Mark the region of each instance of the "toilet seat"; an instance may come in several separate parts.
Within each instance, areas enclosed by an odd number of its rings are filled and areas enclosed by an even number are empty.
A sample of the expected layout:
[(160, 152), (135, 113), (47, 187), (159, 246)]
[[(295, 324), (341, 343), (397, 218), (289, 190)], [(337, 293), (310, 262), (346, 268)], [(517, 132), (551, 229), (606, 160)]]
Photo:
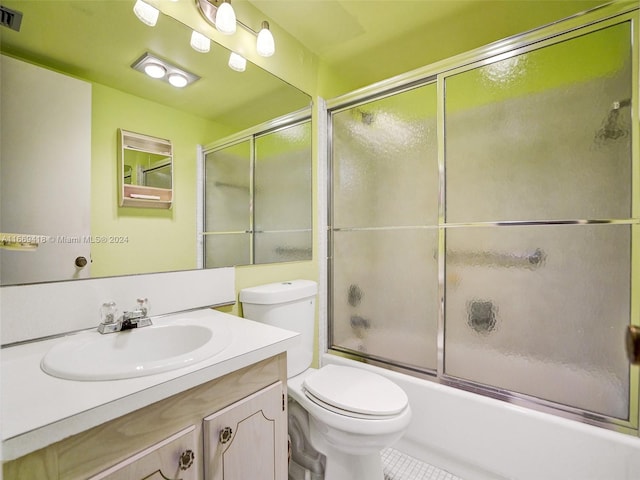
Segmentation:
[(394, 383), (383, 376), (358, 368), (335, 365), (327, 365), (305, 377), (303, 384), (304, 393), (308, 399), (332, 412), (356, 418), (371, 419), (387, 419), (403, 412), (408, 407), (408, 399), (406, 393)]

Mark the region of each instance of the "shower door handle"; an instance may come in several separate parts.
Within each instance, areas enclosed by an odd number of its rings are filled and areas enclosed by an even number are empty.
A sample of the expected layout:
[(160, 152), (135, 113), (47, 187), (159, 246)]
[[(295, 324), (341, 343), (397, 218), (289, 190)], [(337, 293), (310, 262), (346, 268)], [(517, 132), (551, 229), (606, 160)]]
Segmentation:
[(628, 358), (631, 364), (636, 365), (640, 365), (640, 326), (629, 325), (627, 328), (626, 337), (626, 350)]

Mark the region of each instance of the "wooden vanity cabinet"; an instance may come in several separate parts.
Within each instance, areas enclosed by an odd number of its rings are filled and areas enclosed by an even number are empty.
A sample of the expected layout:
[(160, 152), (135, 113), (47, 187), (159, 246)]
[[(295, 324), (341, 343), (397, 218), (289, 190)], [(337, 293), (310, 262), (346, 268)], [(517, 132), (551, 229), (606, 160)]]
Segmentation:
[(279, 382), (205, 418), (203, 427), (204, 439), (204, 464), (205, 480), (275, 480), (286, 479), (288, 474), (287, 461), (287, 427), (286, 398), (282, 398), (283, 385)]
[[(282, 353), (145, 407), (29, 454), (3, 464), (3, 480), (37, 479), (42, 480), (161, 480), (165, 478), (188, 480), (203, 480), (206, 471), (209, 478), (232, 480), (287, 479), (286, 354)], [(221, 434), (215, 425), (229, 426), (233, 430), (232, 441), (226, 442), (232, 450), (217, 448)], [(245, 478), (246, 465), (242, 465), (234, 472), (232, 458), (254, 462), (257, 474)], [(220, 458), (224, 464), (208, 463), (205, 469), (205, 458), (211, 459)], [(189, 461), (189, 450), (193, 451), (193, 465), (182, 469)], [(205, 450), (205, 442), (208, 448), (216, 444), (211, 453)]]

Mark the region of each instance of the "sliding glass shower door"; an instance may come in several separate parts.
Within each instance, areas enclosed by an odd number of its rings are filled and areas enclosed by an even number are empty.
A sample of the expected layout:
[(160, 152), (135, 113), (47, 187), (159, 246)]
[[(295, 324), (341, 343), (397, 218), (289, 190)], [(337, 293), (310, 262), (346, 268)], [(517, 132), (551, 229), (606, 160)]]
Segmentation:
[(621, 341), (630, 319), (631, 217), (631, 62), (630, 21), (571, 38), (540, 49), (517, 52), (507, 58), (446, 73), (443, 79), (445, 92), (445, 155), (446, 235), (445, 268), (446, 322), (444, 374), (448, 376), (553, 402), (564, 408), (574, 408), (620, 419), (629, 418), (629, 367)]
[(639, 297), (632, 258), (639, 213), (633, 206), (640, 161), (632, 154), (639, 122), (633, 111), (637, 86), (637, 49), (633, 45), (635, 15), (627, 15), (521, 43), (514, 41), (512, 50), (461, 62), (405, 87), (330, 110), (332, 135), (330, 221), (330, 348), (487, 395), (603, 425), (637, 431), (637, 385), (624, 352), (624, 335)]
[(432, 83), (340, 111), (333, 115), (333, 251), (332, 255), (333, 338), (334, 345), (359, 352), (369, 357), (420, 369), (435, 370), (437, 365), (438, 274), (438, 173), (436, 131), (436, 84)]

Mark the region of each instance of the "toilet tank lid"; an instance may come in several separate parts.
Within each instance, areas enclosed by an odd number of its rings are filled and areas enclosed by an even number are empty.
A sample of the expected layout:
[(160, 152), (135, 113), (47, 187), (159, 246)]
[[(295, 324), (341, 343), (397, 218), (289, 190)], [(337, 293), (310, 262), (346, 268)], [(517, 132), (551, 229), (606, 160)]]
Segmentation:
[(309, 280), (294, 280), (290, 281), (268, 284), (241, 289), (239, 298), (242, 303), (263, 304), (274, 304), (287, 302), (315, 296), (318, 290), (317, 282)]

